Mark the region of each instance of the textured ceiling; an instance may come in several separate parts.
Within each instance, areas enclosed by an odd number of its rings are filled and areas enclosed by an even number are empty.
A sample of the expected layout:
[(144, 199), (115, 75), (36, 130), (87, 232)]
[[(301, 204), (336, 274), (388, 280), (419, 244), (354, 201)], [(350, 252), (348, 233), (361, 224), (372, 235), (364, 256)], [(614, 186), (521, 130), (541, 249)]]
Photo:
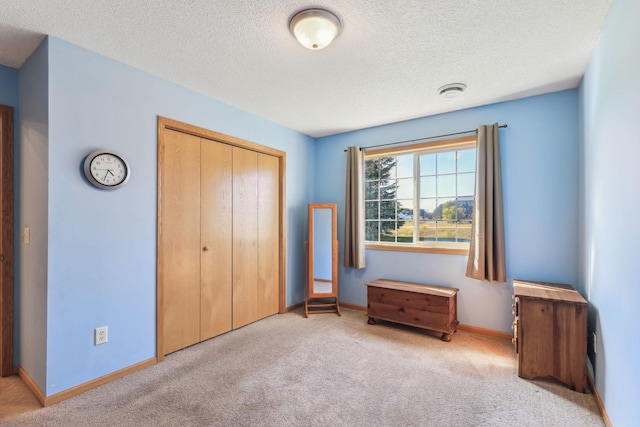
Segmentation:
[[(0, 7), (0, 63), (18, 69), (47, 34), (122, 62), (298, 131), (316, 137), (570, 88), (578, 86), (613, 0), (321, 0), (320, 4), (297, 0), (99, 0), (2, 0)], [(342, 33), (329, 48), (313, 52), (300, 46), (288, 31), (288, 21), (293, 13), (307, 6), (324, 6), (335, 12), (345, 24)], [(460, 81), (468, 86), (464, 94), (454, 99), (441, 98), (436, 91), (440, 86)]]

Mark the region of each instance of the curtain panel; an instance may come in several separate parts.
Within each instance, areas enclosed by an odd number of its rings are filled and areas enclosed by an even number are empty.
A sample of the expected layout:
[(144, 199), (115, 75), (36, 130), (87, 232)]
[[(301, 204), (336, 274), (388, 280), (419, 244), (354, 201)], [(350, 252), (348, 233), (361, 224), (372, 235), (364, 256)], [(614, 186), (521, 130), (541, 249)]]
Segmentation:
[(498, 123), (493, 125), (480, 126), (477, 131), (475, 200), (472, 223), (472, 233), (466, 275), (471, 278), (482, 280), (501, 282), (506, 282), (506, 263), (503, 208), (502, 185), (500, 159), (499, 134)]
[(344, 257), (344, 266), (360, 269), (366, 267), (365, 256), (365, 232), (364, 209), (364, 185), (363, 181), (364, 171), (364, 156), (360, 147), (356, 146), (348, 147), (347, 154), (347, 178), (346, 185), (345, 218)]

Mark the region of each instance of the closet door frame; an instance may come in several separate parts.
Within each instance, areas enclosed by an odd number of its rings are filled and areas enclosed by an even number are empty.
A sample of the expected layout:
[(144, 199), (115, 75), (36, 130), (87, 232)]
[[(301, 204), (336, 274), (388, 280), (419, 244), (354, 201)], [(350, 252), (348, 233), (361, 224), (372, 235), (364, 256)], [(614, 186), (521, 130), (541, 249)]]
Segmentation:
[(163, 278), (160, 274), (161, 270), (160, 263), (163, 258), (162, 250), (160, 246), (162, 231), (162, 221), (161, 202), (163, 183), (163, 178), (162, 174), (165, 155), (164, 132), (168, 129), (223, 143), (276, 157), (279, 161), (279, 244), (280, 248), (279, 255), (279, 313), (286, 313), (286, 261), (285, 200), (286, 153), (282, 151), (238, 138), (164, 117), (158, 116), (158, 148), (157, 171), (157, 196), (158, 200), (157, 209), (157, 307), (156, 326), (157, 362), (163, 361), (165, 355), (164, 348), (164, 299)]
[(13, 350), (14, 332), (14, 202), (14, 110), (12, 106), (0, 105), (0, 253), (0, 376), (9, 376), (15, 374), (17, 370), (13, 363), (14, 354)]

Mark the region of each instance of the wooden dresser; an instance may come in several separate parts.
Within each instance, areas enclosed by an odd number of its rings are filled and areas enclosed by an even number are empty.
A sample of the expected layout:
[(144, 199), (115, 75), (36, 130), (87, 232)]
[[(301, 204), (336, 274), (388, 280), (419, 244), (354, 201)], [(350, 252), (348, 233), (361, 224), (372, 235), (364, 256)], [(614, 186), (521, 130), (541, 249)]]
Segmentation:
[(552, 378), (579, 392), (585, 392), (586, 378), (587, 301), (574, 289), (569, 285), (513, 280), (514, 298), (513, 312), (515, 319), (513, 326), (514, 332), (513, 341), (516, 347), (519, 377), (527, 379)]
[(430, 330), (442, 333), (441, 339), (447, 342), (451, 340), (451, 336), (456, 330), (458, 324), (457, 315), (457, 297), (458, 289), (430, 285), (426, 285), (381, 279), (367, 283), (367, 314), (369, 318), (369, 324), (375, 324), (376, 318)]

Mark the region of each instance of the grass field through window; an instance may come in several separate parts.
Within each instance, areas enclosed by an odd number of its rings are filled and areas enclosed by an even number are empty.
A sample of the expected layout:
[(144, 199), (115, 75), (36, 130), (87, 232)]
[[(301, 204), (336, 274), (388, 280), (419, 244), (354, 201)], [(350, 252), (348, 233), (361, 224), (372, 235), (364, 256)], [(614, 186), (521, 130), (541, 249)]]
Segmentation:
[[(471, 222), (441, 221), (420, 221), (419, 237), (420, 241), (430, 241), (469, 242), (471, 239), (472, 227)], [(397, 229), (398, 230), (380, 234), (380, 242), (413, 243), (414, 230), (414, 226), (413, 222), (406, 222)]]

